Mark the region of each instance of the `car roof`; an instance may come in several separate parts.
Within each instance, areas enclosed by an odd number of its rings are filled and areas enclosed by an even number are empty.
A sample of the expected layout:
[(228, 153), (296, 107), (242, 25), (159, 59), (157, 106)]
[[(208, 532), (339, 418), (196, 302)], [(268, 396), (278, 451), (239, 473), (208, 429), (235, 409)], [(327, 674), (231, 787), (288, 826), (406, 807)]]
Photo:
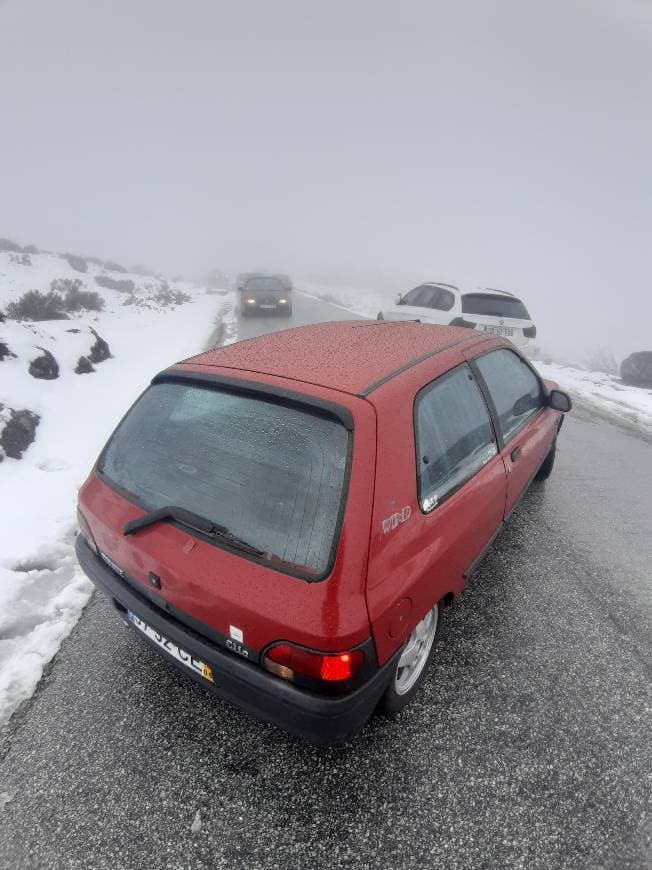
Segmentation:
[(405, 322), (355, 320), (327, 322), (275, 332), (214, 349), (183, 361), (184, 364), (252, 372), (316, 385), (357, 395), (367, 395), (378, 386), (421, 361), (457, 345), (486, 340), (483, 336), (467, 328)]
[(486, 287), (482, 287), (467, 291), (466, 291), (461, 295), (498, 295), (507, 296), (512, 298), (516, 298), (514, 294), (508, 291), (501, 290), (493, 288)]
[(454, 290), (459, 290), (459, 286), (443, 282), (432, 281), (428, 281), (421, 284), (417, 285), (418, 287), (427, 286), (438, 287), (442, 287)]

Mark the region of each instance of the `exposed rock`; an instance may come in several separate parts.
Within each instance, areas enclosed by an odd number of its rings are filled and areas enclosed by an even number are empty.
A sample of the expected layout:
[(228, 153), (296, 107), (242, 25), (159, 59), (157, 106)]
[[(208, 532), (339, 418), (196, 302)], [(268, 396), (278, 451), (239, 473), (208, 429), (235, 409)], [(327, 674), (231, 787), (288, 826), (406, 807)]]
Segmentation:
[(620, 371), (622, 381), (629, 385), (652, 388), (652, 351), (641, 351), (633, 353), (622, 362)]
[(91, 373), (95, 371), (95, 369), (88, 357), (82, 355), (79, 359), (75, 368), (75, 373), (80, 374), (87, 373)]
[(108, 343), (102, 338), (98, 334), (93, 328), (90, 328), (91, 333), (95, 336), (96, 340), (91, 349), (88, 356), (90, 362), (97, 364), (112, 357)]
[(73, 328), (66, 330), (67, 333), (76, 334), (80, 334), (81, 332), (81, 330), (77, 328)]
[(31, 361), (29, 367), (29, 372), (33, 377), (47, 380), (59, 378), (59, 366), (55, 358), (48, 350), (38, 347), (42, 351), (42, 355)]
[(17, 411), (0, 405), (0, 454), (0, 461), (4, 455), (18, 460), (34, 440), (37, 426), (40, 420), (39, 415), (26, 409)]
[(11, 352), (8, 346), (5, 342), (0, 341), (0, 362), (6, 358), (15, 358), (17, 355)]

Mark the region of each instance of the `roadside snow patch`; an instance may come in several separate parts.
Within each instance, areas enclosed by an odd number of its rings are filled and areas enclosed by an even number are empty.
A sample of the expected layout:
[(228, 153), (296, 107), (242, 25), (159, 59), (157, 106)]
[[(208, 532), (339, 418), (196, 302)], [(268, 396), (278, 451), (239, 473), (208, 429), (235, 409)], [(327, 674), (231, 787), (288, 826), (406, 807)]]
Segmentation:
[[(0, 727), (17, 707), (32, 694), (46, 666), (74, 626), (93, 588), (77, 566), (73, 551), (77, 492), (116, 423), (159, 370), (204, 349), (221, 307), (233, 306), (233, 293), (217, 299), (200, 288), (182, 285), (192, 298), (186, 304), (158, 307), (150, 300), (143, 306), (125, 306), (113, 299), (100, 314), (80, 315), (73, 320), (32, 323), (9, 321), (0, 323), (0, 337), (15, 355), (0, 360), (0, 404), (7, 409), (28, 409), (40, 416), (36, 437), (18, 460), (6, 455), (0, 465), (0, 480), (4, 507), (0, 529)], [(39, 381), (29, 374), (29, 361), (41, 352), (36, 347), (48, 348), (59, 364), (59, 378)], [(95, 371), (83, 376), (74, 372), (82, 355), (97, 366)], [(63, 259), (55, 263), (58, 274), (71, 269)]]
[(636, 427), (652, 435), (652, 390), (623, 384), (619, 378), (599, 372), (592, 372), (555, 364), (534, 361), (534, 364), (544, 378), (555, 381), (573, 396), (590, 404), (607, 417)]

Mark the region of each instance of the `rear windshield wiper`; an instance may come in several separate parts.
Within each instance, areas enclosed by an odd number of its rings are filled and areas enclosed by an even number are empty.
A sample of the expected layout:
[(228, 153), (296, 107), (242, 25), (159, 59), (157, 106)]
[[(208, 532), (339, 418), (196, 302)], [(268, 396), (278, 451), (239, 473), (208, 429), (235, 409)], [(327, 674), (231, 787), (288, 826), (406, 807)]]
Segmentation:
[(181, 507), (175, 506), (166, 506), (150, 512), (141, 517), (127, 522), (123, 528), (123, 535), (131, 535), (142, 529), (167, 519), (172, 519), (180, 524), (213, 538), (221, 540), (241, 550), (260, 556), (266, 556), (265, 552), (230, 532), (227, 527), (217, 524)]

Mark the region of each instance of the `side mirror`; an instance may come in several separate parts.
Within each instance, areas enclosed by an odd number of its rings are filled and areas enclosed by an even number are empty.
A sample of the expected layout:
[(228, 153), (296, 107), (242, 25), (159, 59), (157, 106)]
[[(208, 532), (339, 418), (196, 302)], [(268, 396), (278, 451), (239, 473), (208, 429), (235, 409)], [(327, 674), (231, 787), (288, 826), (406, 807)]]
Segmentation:
[(572, 408), (572, 401), (569, 395), (566, 392), (556, 389), (550, 391), (548, 399), (549, 406), (555, 410), (565, 413), (570, 412)]
[(403, 294), (400, 292), (399, 291), (396, 295), (395, 303), (396, 305), (400, 305), (403, 297)]

